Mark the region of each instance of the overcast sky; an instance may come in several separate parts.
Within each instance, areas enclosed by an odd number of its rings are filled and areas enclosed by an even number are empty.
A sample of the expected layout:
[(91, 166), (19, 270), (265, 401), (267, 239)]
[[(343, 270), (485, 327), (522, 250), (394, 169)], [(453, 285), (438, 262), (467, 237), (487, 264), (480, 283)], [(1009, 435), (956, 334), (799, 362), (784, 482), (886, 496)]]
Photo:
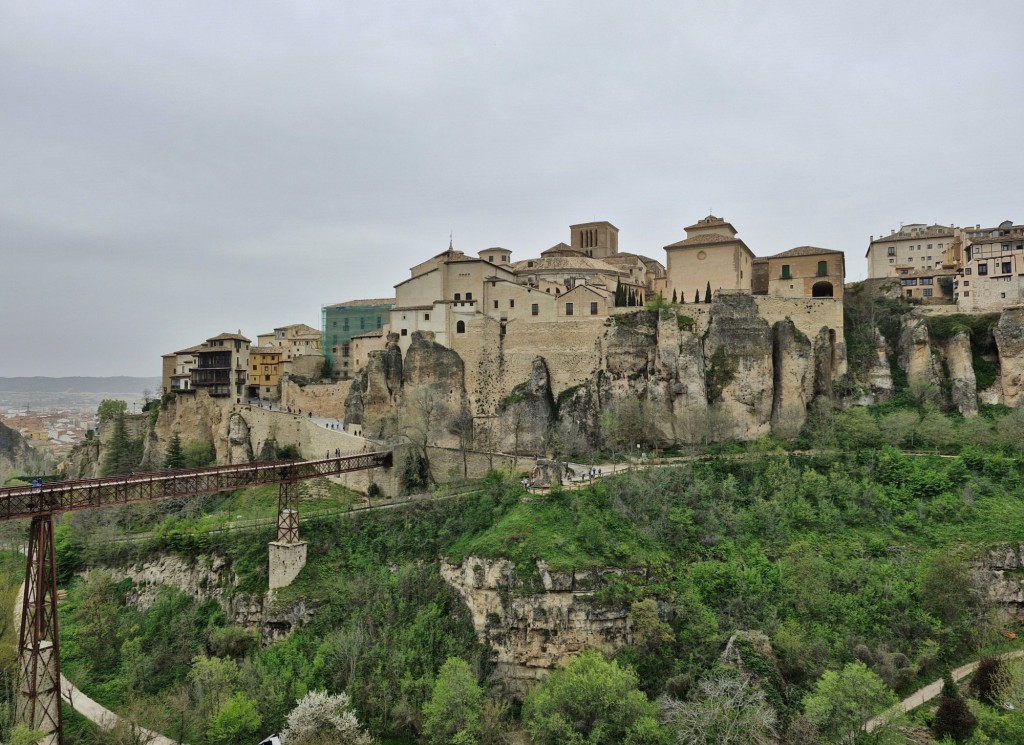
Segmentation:
[(568, 238), (568, 225), (598, 219), (620, 227), (620, 249), (664, 259), (663, 246), (685, 237), (683, 228), (712, 211), (730, 221), (758, 256), (808, 244), (846, 251), (848, 279), (863, 278), (868, 239), (906, 223), (1023, 223), (1024, 5), (1020, 0), (924, 0), (656, 2), (463, 0), (293, 2), (27, 2), (0, 0), (0, 375), (160, 375), (160, 355), (238, 328), (251, 338), (291, 322), (320, 326), (320, 306), (359, 297), (388, 297), (413, 265), (453, 244), (469, 254), (499, 244), (522, 260)]

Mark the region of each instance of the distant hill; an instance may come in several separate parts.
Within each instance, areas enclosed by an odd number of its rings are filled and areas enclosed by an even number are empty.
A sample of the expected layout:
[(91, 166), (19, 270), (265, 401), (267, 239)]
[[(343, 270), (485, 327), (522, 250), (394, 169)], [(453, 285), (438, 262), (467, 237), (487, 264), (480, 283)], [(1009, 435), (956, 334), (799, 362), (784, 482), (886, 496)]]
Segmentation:
[(147, 389), (155, 393), (161, 390), (161, 378), (119, 376), (103, 377), (37, 377), (0, 377), (0, 392), (13, 393), (62, 393), (127, 394), (139, 395)]

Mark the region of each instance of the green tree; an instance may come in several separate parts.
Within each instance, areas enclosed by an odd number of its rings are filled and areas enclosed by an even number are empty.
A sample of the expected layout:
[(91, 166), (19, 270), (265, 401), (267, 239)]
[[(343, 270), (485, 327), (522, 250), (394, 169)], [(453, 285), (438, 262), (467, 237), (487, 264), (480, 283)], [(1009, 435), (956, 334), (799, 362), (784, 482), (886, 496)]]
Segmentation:
[(101, 570), (92, 570), (81, 587), (77, 605), (73, 614), (75, 636), (79, 652), (88, 663), (92, 671), (102, 677), (116, 672), (120, 664), (121, 633), (119, 619), (119, 593), (109, 572)]
[(947, 737), (951, 738), (957, 743), (963, 743), (970, 738), (978, 724), (978, 720), (960, 695), (958, 690), (950, 675), (946, 674), (941, 699), (932, 724), (932, 730), (937, 738), (941, 739)]
[(709, 280), (706, 286), (705, 296), (704, 297), (704, 302), (709, 305), (712, 301), (712, 293)]
[(127, 402), (120, 400), (105, 399), (100, 402), (97, 411), (98, 421), (102, 424), (127, 414), (128, 408)]
[(142, 440), (130, 437), (127, 431), (125, 414), (119, 414), (114, 419), (114, 429), (106, 448), (106, 451), (101, 468), (101, 474), (105, 476), (128, 474), (136, 468), (141, 460), (142, 450)]
[(766, 702), (764, 691), (752, 685), (748, 678), (726, 673), (701, 681), (697, 695), (690, 701), (682, 702), (670, 697), (663, 698), (661, 705), (662, 720), (666, 727), (677, 736), (678, 742), (690, 745), (767, 745), (776, 742), (776, 711)]
[(700, 301), (700, 295), (699, 290), (696, 290), (695, 293), (694, 303), (699, 305)]
[(207, 740), (210, 745), (238, 745), (242, 743), (255, 742), (262, 720), (255, 703), (242, 693), (236, 693), (224, 703), (218, 712), (211, 718), (207, 730)]
[(678, 304), (678, 297), (677, 290), (673, 288), (672, 303), (673, 304)]
[(185, 458), (180, 435), (176, 432), (168, 445), (164, 463), (164, 467), (168, 469), (177, 469), (185, 467)]
[(537, 745), (610, 745), (622, 743), (658, 743), (664, 732), (657, 727), (654, 706), (638, 688), (637, 676), (632, 670), (620, 668), (616, 662), (606, 662), (600, 653), (594, 650), (586, 650), (563, 670), (553, 672), (549, 678), (526, 697), (523, 709), (523, 724)]
[(992, 705), (996, 703), (998, 688), (1002, 678), (1002, 661), (996, 657), (986, 657), (981, 659), (972, 679), (972, 688), (976, 693), (979, 700), (985, 704)]
[(182, 448), (183, 464), (185, 468), (196, 468), (210, 465), (216, 462), (216, 453), (214, 445), (211, 441), (191, 441)]
[[(825, 742), (840, 745), (852, 745), (857, 739), (863, 726), (872, 716), (882, 713), (897, 702), (897, 697), (876, 674), (871, 671), (860, 661), (847, 664), (840, 672), (828, 671), (817, 681), (814, 691), (804, 699), (805, 714), (818, 728)], [(896, 727), (897, 717), (893, 716), (880, 723), (872, 733), (873, 741), (882, 742), (885, 735)]]
[(16, 725), (10, 733), (7, 745), (35, 745), (42, 740), (46, 733), (39, 730), (31, 730), (24, 725)]
[(439, 745), (449, 745), (466, 742), (475, 742), (481, 733), (480, 723), (483, 693), (466, 662), (458, 657), (449, 657), (439, 671), (431, 697), (424, 707), (424, 732), (430, 742)]
[(881, 436), (881, 432), (876, 421), (866, 407), (856, 406), (835, 416), (835, 432), (839, 447), (843, 449), (869, 449), (878, 447)]

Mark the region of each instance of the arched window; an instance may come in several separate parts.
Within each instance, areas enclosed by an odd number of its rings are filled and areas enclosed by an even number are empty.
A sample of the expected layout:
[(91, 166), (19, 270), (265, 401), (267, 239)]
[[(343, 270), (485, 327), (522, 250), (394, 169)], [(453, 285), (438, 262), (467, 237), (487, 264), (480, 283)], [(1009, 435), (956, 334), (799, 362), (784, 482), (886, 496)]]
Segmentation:
[(461, 320), (456, 323), (456, 333), (461, 334), (465, 333), (466, 327), (464, 321)]
[(815, 283), (812, 287), (812, 297), (818, 298), (819, 297), (834, 297), (834, 291), (832, 283), (823, 281)]

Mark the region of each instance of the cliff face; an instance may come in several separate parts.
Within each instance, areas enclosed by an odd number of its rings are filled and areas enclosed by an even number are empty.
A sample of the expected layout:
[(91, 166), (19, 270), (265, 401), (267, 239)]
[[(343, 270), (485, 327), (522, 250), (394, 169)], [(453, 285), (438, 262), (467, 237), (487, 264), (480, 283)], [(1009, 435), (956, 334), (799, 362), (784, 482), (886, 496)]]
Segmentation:
[(577, 451), (601, 447), (616, 428), (620, 437), (653, 446), (727, 439), (752, 439), (771, 432), (786, 437), (797, 435), (803, 424), (808, 403), (816, 395), (831, 396), (833, 367), (843, 350), (836, 345), (834, 331), (822, 325), (811, 339), (788, 320), (769, 326), (751, 295), (722, 293), (698, 314), (707, 328), (702, 335), (694, 319), (685, 315), (686, 307), (639, 310), (610, 317), (596, 346), (599, 351), (598, 369), (581, 383), (562, 391), (553, 390), (551, 362), (540, 356), (534, 359), (529, 378), (506, 391), (467, 391), (461, 358), (425, 334), (415, 333), (404, 361), (394, 339), (385, 351), (372, 354), (368, 366), (353, 383), (346, 405), (346, 421), (363, 425), (400, 405), (404, 389), (427, 386), (445, 398), (450, 411), (468, 411), (468, 401), (474, 401), (477, 426), (494, 429), (489, 438), (500, 449), (528, 452), (544, 451), (554, 440)]
[(602, 586), (610, 575), (622, 576), (624, 569), (580, 570), (573, 572), (550, 572), (542, 561), (537, 563), (543, 590), (535, 592), (524, 592), (523, 584), (511, 562), (503, 559), (481, 559), (469, 557), (460, 565), (442, 563), (441, 575), (459, 594), (470, 610), (473, 625), (479, 640), (495, 651), (495, 677), (514, 695), (523, 696), (532, 684), (546, 677), (552, 669), (563, 667), (585, 648), (595, 648), (609, 654), (630, 641), (628, 609), (603, 606), (593, 601), (593, 593)]
[(168, 554), (129, 566), (107, 568), (117, 582), (127, 578), (134, 584), (128, 595), (128, 602), (141, 610), (149, 609), (155, 602), (160, 588), (164, 586), (174, 587), (198, 603), (213, 600), (220, 606), (230, 623), (256, 632), (264, 646), (285, 638), (293, 631), (307, 624), (316, 611), (302, 600), (286, 605), (275, 603), (272, 591), (264, 595), (239, 593), (235, 591), (239, 581), (229, 558), (217, 555), (198, 555), (193, 562)]
[(1003, 311), (997, 325), (993, 331), (998, 348), (1001, 373), (999, 385), (1003, 404), (1016, 408), (1024, 395), (1024, 306), (1016, 306)]
[(989, 550), (984, 558), (975, 564), (975, 576), (986, 591), (990, 600), (994, 601), (1000, 608), (1005, 618), (1005, 623), (1013, 626), (1024, 622), (1024, 544), (1013, 544), (994, 547)]

